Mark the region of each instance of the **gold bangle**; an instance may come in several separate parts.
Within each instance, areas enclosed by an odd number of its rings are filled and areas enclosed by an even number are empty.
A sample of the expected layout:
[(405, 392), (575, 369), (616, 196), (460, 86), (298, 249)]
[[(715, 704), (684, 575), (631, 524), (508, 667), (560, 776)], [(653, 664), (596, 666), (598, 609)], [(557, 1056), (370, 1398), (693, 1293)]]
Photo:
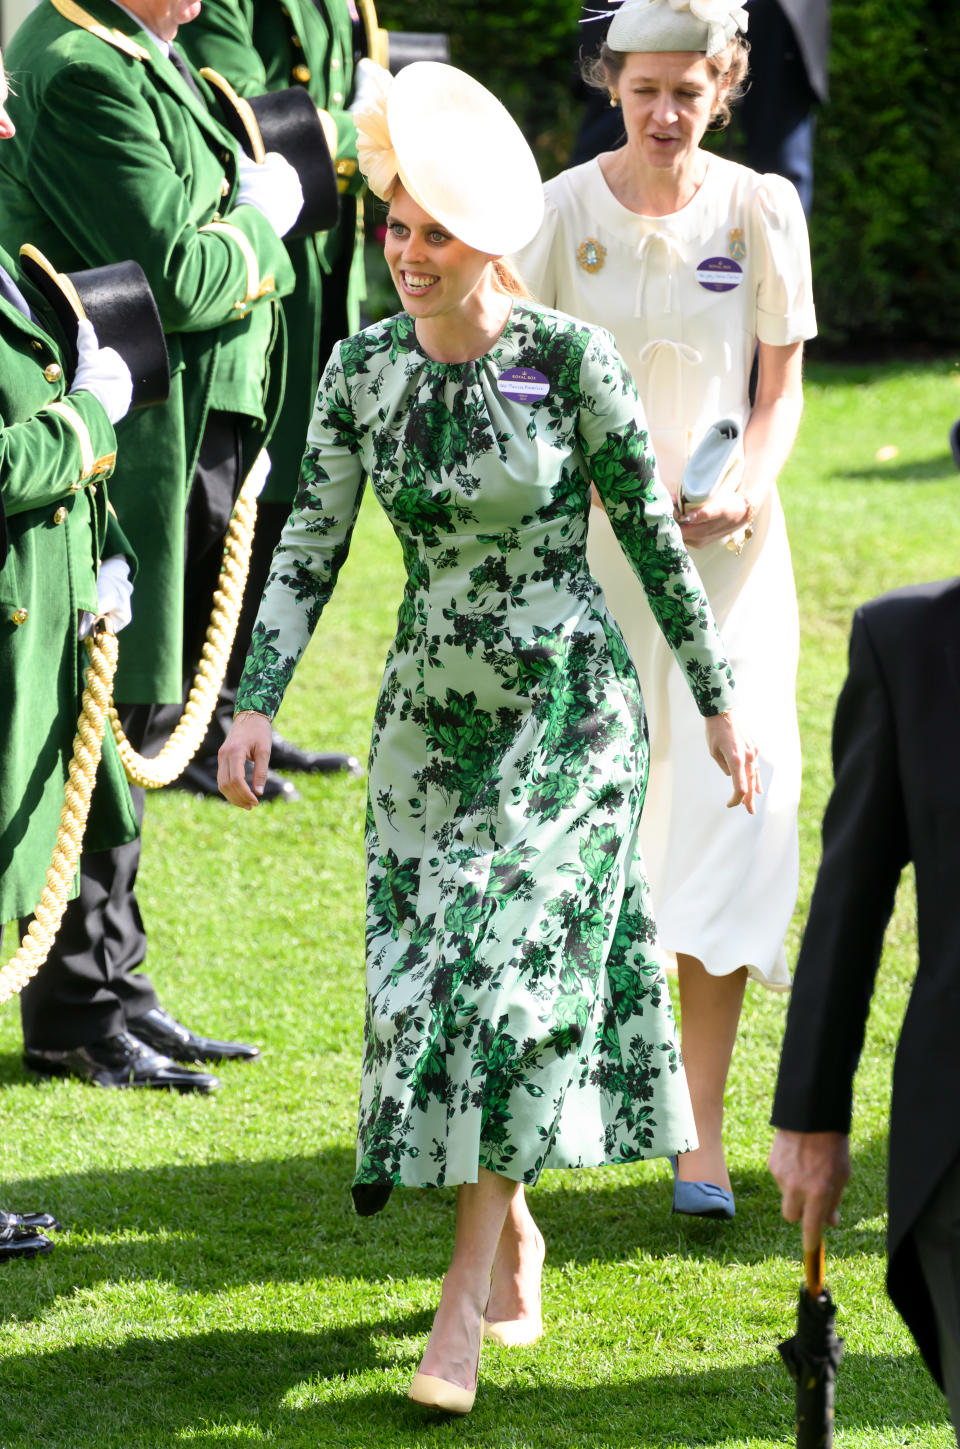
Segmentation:
[(249, 709), (239, 711), (234, 715), (233, 720), (234, 725), (252, 716), (258, 716), (269, 721), (269, 716), (261, 711)]

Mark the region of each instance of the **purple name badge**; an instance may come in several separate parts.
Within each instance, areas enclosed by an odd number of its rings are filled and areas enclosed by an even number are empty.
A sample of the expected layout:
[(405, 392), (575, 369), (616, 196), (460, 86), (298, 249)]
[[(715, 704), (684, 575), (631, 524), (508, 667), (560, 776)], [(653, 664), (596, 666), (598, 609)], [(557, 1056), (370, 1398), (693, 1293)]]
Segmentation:
[(512, 401), (524, 403), (532, 403), (545, 397), (551, 389), (547, 377), (534, 368), (516, 367), (504, 370), (498, 378), (498, 388), (502, 395)]
[(698, 264), (696, 272), (697, 282), (707, 290), (717, 292), (728, 292), (740, 285), (743, 280), (743, 271), (739, 263), (728, 257), (717, 256), (705, 259)]

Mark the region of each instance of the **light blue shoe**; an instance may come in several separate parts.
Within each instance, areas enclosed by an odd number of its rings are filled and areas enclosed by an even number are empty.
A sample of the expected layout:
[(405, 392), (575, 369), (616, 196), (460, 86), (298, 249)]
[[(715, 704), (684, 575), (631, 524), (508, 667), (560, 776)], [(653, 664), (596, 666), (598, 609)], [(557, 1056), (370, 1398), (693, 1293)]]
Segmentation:
[(701, 1181), (688, 1182), (679, 1179), (676, 1155), (670, 1159), (675, 1177), (672, 1207), (672, 1213), (700, 1216), (710, 1219), (729, 1220), (735, 1217), (734, 1194), (715, 1184)]

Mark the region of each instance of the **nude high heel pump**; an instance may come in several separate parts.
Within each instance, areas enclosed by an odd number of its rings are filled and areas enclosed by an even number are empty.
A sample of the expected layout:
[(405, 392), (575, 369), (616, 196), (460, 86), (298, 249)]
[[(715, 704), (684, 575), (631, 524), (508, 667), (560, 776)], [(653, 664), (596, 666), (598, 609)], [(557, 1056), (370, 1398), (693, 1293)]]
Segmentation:
[[(542, 1311), (540, 1295), (538, 1295), (538, 1306), (536, 1315), (529, 1318), (510, 1320), (484, 1321), (483, 1330), (484, 1337), (505, 1347), (515, 1347), (528, 1346), (538, 1341), (543, 1335)], [(537, 1237), (541, 1258), (541, 1275), (545, 1254), (545, 1246), (542, 1236), (538, 1231)]]
[[(476, 1386), (471, 1390), (452, 1383), (440, 1377), (419, 1372), (414, 1375), (407, 1396), (419, 1405), (457, 1416), (464, 1416), (470, 1413), (474, 1405), (476, 1394)], [(485, 1324), (481, 1318), (481, 1332), (477, 1358), (477, 1380), (479, 1376), (480, 1351), (485, 1330)]]

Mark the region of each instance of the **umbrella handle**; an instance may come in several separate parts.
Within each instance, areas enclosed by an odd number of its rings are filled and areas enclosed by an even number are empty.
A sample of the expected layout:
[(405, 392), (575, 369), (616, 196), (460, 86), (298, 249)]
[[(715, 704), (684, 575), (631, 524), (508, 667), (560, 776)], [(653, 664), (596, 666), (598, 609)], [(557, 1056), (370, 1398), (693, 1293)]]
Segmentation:
[(823, 1283), (825, 1271), (825, 1252), (822, 1238), (817, 1247), (804, 1253), (806, 1284), (808, 1295), (813, 1299), (819, 1298), (823, 1290)]

